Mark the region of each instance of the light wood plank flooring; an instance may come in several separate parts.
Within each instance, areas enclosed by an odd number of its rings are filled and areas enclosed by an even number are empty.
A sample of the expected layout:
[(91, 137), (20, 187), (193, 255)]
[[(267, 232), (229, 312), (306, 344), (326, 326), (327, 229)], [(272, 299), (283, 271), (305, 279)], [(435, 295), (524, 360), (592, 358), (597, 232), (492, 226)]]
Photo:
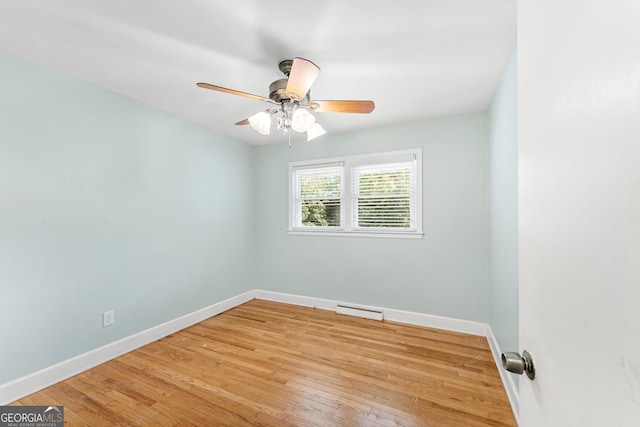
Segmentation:
[(485, 338), (385, 321), (381, 322), (341, 315), (327, 311), (259, 300), (253, 300), (13, 403), (21, 405), (64, 405), (66, 424), (72, 426), (279, 426), (516, 426), (515, 421)]

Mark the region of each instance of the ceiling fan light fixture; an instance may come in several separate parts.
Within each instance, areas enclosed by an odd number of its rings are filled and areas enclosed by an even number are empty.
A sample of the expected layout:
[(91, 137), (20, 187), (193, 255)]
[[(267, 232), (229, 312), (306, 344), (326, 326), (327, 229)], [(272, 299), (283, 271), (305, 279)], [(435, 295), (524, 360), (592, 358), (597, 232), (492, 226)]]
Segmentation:
[(276, 80), (270, 84), (268, 98), (207, 83), (197, 83), (197, 87), (270, 103), (271, 108), (236, 123), (237, 126), (250, 124), (253, 129), (261, 134), (266, 135), (270, 134), (271, 116), (276, 116), (276, 128), (289, 138), (289, 145), (291, 145), (291, 130), (301, 133), (307, 132), (307, 140), (311, 141), (327, 133), (317, 122), (312, 113), (352, 113), (367, 114), (372, 112), (375, 108), (374, 102), (369, 100), (311, 100), (310, 95), (310, 89), (318, 76), (320, 68), (312, 62), (303, 58), (297, 57), (292, 60), (287, 59), (279, 62), (279, 69), (287, 77)]
[(302, 133), (307, 131), (314, 125), (315, 121), (315, 117), (311, 114), (304, 108), (297, 108), (292, 115), (291, 128), (296, 131)]
[(251, 127), (259, 133), (267, 136), (270, 132), (271, 122), (271, 117), (269, 113), (262, 111), (248, 118), (249, 123)]
[(307, 141), (309, 142), (325, 134), (326, 132), (319, 123), (314, 123), (307, 131)]

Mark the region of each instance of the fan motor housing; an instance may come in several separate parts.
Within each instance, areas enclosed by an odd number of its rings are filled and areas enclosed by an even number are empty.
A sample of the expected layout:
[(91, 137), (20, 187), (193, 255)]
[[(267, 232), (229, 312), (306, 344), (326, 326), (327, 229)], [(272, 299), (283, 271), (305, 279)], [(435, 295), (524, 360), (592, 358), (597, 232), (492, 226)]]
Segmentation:
[(293, 60), (289, 59), (280, 62), (278, 66), (280, 70), (283, 74), (288, 77), (290, 74), (292, 68), (293, 62)]

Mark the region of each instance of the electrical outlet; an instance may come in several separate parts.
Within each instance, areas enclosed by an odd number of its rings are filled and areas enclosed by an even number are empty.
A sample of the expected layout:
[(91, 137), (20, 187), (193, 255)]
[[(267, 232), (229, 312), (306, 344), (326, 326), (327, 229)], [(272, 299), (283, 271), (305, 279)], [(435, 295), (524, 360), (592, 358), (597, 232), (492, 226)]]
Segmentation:
[(103, 327), (106, 327), (114, 324), (115, 322), (115, 314), (114, 310), (109, 310), (111, 311), (104, 312), (103, 315)]

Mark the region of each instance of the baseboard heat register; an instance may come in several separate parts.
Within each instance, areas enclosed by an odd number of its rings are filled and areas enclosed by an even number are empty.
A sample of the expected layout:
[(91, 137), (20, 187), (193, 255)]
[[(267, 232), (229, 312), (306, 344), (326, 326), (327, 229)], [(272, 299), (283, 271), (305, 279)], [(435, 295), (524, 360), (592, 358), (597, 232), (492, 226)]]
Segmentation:
[(383, 320), (383, 310), (353, 306), (338, 304), (336, 307), (336, 313), (341, 314), (348, 315), (381, 321)]

